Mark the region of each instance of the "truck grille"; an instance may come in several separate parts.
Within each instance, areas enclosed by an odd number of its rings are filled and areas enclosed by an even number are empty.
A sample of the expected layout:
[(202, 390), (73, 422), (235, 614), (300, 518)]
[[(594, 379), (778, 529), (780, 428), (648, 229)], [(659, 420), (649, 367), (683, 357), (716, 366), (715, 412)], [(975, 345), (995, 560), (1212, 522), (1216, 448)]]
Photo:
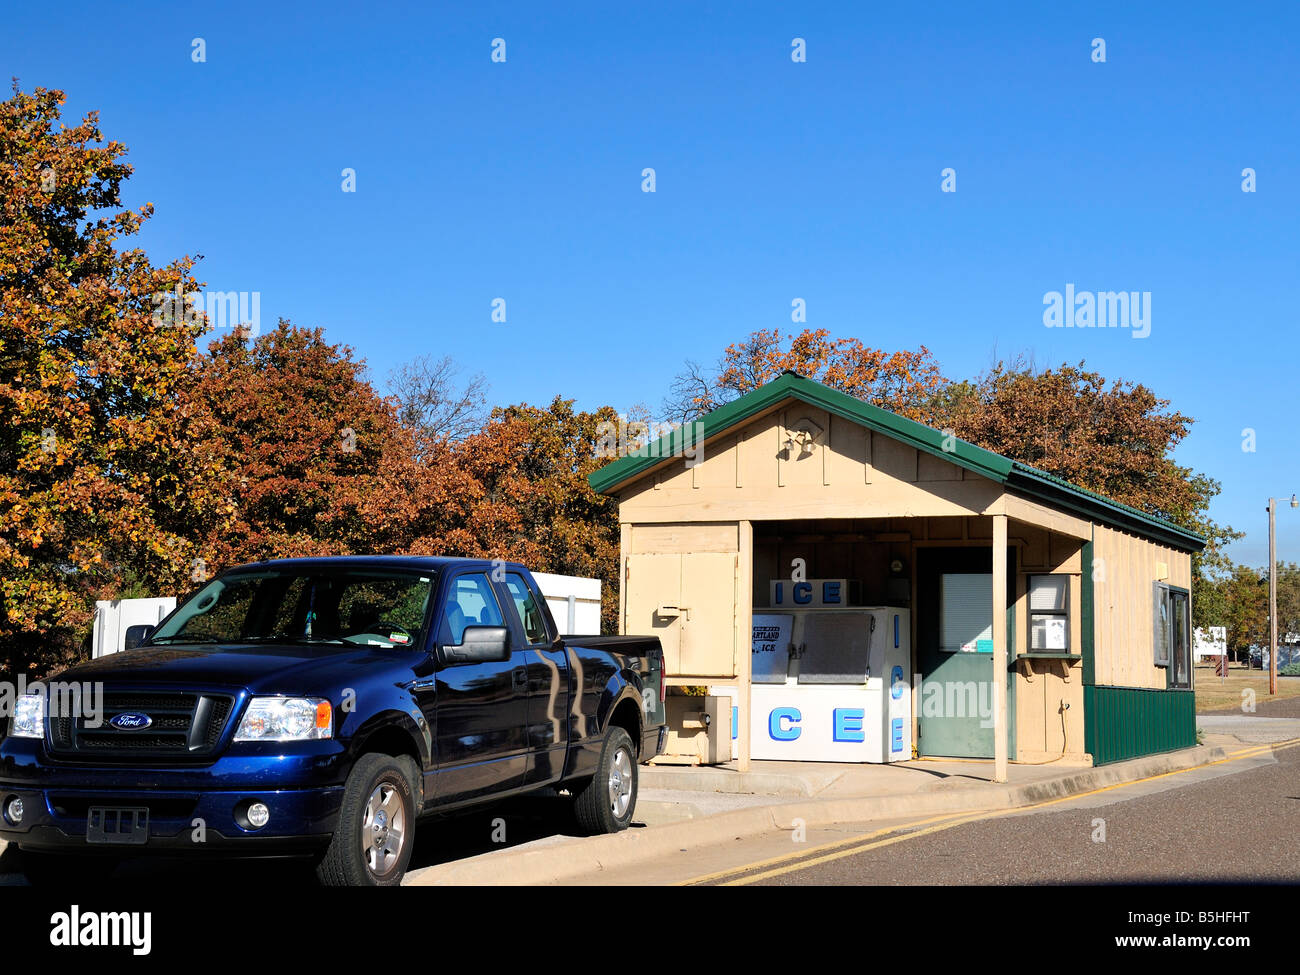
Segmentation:
[[(167, 692), (115, 691), (109, 690), (104, 693), (99, 727), (88, 727), (86, 716), (51, 716), (49, 723), (49, 748), (54, 755), (102, 760), (150, 758), (180, 760), (195, 760), (210, 755), (217, 747), (234, 706), (234, 696)], [(150, 724), (142, 728), (118, 728), (110, 724), (113, 718), (128, 713), (147, 716)]]

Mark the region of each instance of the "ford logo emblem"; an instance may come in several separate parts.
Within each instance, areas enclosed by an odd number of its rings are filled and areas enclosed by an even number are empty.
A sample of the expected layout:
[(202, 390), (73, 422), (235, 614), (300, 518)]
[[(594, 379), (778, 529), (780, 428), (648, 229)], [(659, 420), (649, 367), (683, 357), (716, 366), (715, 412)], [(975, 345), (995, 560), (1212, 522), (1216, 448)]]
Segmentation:
[(150, 727), (153, 723), (151, 718), (147, 715), (135, 712), (126, 712), (115, 716), (108, 722), (112, 727), (121, 730), (141, 730)]

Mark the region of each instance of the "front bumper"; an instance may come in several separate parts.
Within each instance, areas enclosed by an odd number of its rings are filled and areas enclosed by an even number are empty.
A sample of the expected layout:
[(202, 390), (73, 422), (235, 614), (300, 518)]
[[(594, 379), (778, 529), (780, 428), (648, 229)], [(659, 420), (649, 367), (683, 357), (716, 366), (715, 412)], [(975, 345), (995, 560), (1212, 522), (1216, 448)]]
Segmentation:
[[(0, 838), (23, 848), (96, 851), (135, 855), (158, 851), (206, 851), (241, 847), (255, 853), (316, 847), (327, 843), (337, 824), (346, 773), (343, 751), (336, 741), (301, 742), (288, 746), (250, 746), (239, 754), (226, 754), (207, 766), (133, 768), (79, 765), (48, 760), (38, 740), (9, 739), (0, 744)], [(92, 807), (149, 809), (147, 840), (142, 844), (89, 844), (87, 818)], [(263, 802), (271, 812), (267, 824), (253, 830), (241, 813), (251, 801)], [(12, 798), (22, 799), (22, 821), (10, 822), (6, 814)]]

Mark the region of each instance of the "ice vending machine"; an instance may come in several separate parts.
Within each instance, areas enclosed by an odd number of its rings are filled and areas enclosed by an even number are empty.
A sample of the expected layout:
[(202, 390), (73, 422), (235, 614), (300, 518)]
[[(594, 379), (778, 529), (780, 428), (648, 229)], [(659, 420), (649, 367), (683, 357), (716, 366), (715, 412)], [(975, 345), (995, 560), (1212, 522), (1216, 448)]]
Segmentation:
[(760, 759), (885, 763), (912, 759), (910, 610), (897, 607), (808, 606), (753, 610), (751, 758)]

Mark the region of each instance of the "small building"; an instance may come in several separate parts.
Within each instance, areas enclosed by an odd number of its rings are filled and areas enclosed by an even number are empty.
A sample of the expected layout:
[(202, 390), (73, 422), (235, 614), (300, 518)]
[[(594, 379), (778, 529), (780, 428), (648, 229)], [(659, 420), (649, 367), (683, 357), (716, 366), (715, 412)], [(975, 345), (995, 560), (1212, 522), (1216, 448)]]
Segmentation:
[(607, 465), (589, 477), (595, 491), (618, 498), (621, 538), (620, 628), (623, 633), (654, 633), (663, 641), (670, 685), (707, 687), (733, 696), (734, 752), (742, 768), (761, 758), (887, 762), (921, 756), (995, 759), (997, 779), (1005, 779), (1007, 761), (1104, 763), (1195, 745), (1190, 616), (1191, 556), (1205, 541), (1187, 530), (790, 372), (678, 430)]

